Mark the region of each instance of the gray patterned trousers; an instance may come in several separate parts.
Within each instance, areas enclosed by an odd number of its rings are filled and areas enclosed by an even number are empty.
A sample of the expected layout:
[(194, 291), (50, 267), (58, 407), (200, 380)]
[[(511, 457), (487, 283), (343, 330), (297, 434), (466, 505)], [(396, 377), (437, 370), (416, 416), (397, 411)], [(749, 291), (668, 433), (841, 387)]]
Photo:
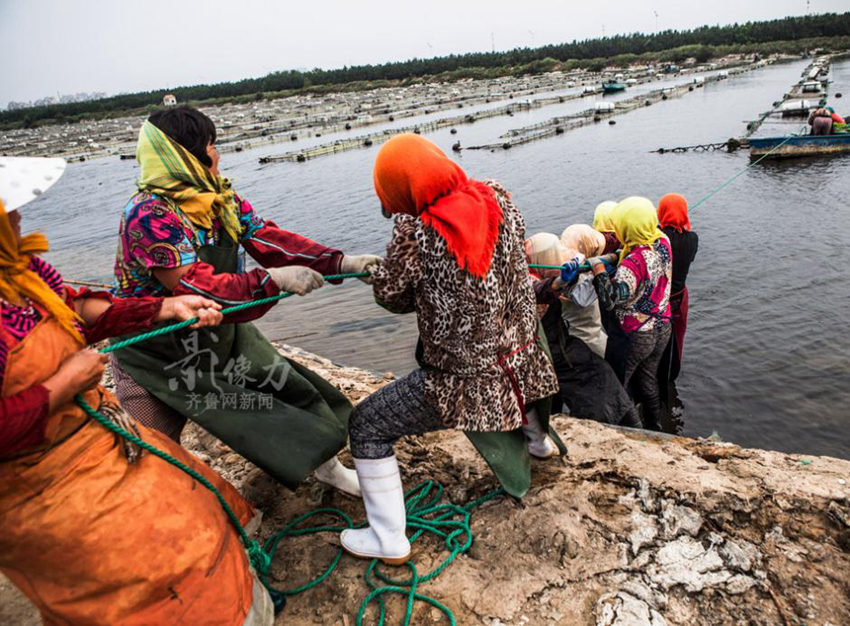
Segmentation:
[(445, 428), (435, 408), (425, 401), (424, 372), (419, 369), (406, 376), (387, 385), (368, 397), (355, 407), (349, 419), (349, 437), (352, 456), (359, 459), (382, 459), (393, 455), (393, 444), (402, 436), (429, 432)]

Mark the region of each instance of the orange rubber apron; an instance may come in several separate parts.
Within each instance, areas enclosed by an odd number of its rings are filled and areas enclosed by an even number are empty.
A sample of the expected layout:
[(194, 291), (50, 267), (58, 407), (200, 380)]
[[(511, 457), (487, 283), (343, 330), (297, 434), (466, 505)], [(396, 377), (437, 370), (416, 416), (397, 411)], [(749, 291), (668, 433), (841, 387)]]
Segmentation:
[[(70, 403), (49, 415), (45, 442), (0, 462), (0, 570), (29, 597), (41, 612), (45, 624), (205, 624), (241, 625), (252, 602), (252, 576), (243, 546), (213, 494), (189, 476), (158, 457), (146, 453), (133, 465), (128, 464), (114, 435), (84, 413), (76, 404)], [(9, 351), (2, 391), (4, 398), (44, 381), (56, 371), (61, 361), (83, 347), (52, 318), (42, 311), (43, 320), (18, 344)], [(244, 524), (254, 514), (250, 506), (227, 482), (165, 436), (139, 425), (142, 438), (197, 470), (219, 489)], [(90, 406), (99, 407), (104, 400), (116, 401), (100, 386), (83, 394)]]

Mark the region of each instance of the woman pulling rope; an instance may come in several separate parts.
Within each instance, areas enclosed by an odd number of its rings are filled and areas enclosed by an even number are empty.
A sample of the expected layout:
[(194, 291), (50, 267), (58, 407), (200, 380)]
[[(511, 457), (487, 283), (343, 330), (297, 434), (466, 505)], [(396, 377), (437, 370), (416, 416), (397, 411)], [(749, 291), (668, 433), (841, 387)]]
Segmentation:
[(84, 347), (116, 334), (146, 330), (161, 321), (199, 319), (198, 328), (220, 323), (219, 304), (198, 295), (112, 299), (107, 293), (75, 292), (64, 284), (61, 275), (38, 255), (48, 250), (47, 241), (41, 234), (20, 235), (20, 207), (58, 178), (65, 166), (61, 159), (0, 158), (0, 165), (0, 423), (0, 570), (32, 600), (47, 624), (173, 624), (270, 625), (273, 618), (270, 596), (252, 573), (238, 537), (215, 497), (178, 469), (117, 440), (107, 429), (90, 419), (73, 400), (76, 394), (109, 418), (200, 473), (220, 490), (243, 525), (254, 517), (254, 510), (227, 482), (164, 435), (135, 423), (99, 383), (106, 356)]

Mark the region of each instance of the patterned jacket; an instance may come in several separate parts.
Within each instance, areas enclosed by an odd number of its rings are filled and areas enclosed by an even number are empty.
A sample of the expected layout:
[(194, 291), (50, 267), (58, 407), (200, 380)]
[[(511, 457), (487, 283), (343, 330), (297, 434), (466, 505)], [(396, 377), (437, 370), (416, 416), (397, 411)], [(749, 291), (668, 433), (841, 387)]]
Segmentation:
[(446, 427), (476, 431), (499, 431), (520, 428), (525, 405), (558, 392), (558, 383), (551, 363), (536, 342), (537, 320), (535, 299), (523, 246), (525, 230), (524, 220), (507, 193), (498, 183), (489, 180), (504, 215), (491, 267), (484, 279), (476, 278), (458, 267), (441, 236), (417, 218), (405, 215), (397, 216), (386, 259), (375, 274), (373, 286), (377, 303), (396, 313), (417, 312), (422, 351), (420, 355), (425, 371), (426, 401), (437, 409)]

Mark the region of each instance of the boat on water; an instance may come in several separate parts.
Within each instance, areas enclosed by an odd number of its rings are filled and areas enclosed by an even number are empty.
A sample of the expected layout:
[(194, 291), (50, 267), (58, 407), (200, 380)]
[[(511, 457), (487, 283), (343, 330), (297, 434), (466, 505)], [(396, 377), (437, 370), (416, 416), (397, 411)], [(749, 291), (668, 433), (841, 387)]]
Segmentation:
[(603, 93), (615, 93), (623, 91), (626, 89), (626, 85), (622, 83), (618, 82), (602, 82)]
[(767, 155), (767, 158), (783, 158), (817, 156), (823, 156), (846, 153), (850, 153), (850, 133), (841, 133), (826, 135), (792, 135), (758, 138), (752, 137), (748, 138), (751, 160)]

